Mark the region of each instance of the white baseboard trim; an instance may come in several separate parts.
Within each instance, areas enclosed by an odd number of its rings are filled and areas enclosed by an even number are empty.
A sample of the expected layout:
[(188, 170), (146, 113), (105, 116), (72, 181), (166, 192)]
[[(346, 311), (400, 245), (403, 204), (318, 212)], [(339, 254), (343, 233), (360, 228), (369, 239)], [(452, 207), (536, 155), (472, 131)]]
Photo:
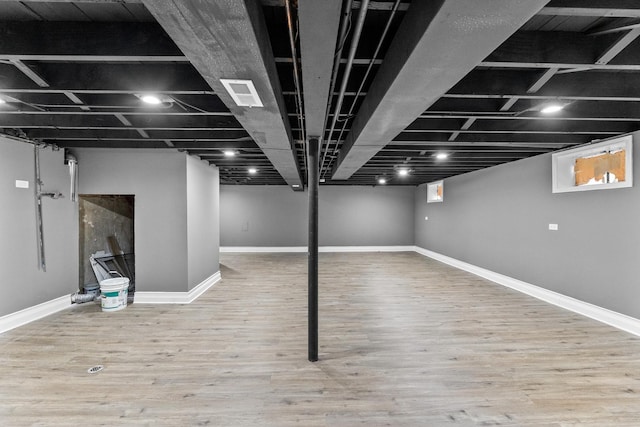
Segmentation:
[(554, 305), (585, 316), (640, 337), (640, 320), (632, 317), (597, 306), (523, 281), (482, 268), (444, 255), (416, 246), (415, 251), (420, 254), (484, 278)]
[[(318, 251), (327, 253), (334, 252), (413, 252), (416, 248), (412, 246), (320, 246)], [(219, 252), (226, 253), (306, 253), (308, 250), (307, 246), (295, 246), (293, 247), (221, 247)]]
[(319, 246), (319, 252), (385, 252), (414, 252), (414, 246)]
[(223, 253), (292, 253), (307, 252), (307, 246), (299, 246), (287, 247), (281, 246), (283, 247), (220, 247), (220, 252)]
[(168, 292), (136, 291), (134, 297), (134, 303), (139, 304), (190, 304), (216, 283), (221, 280), (221, 276), (220, 271), (218, 271), (187, 292)]
[(71, 307), (71, 299), (69, 295), (66, 295), (28, 308), (0, 317), (0, 334), (10, 330), (55, 313)]

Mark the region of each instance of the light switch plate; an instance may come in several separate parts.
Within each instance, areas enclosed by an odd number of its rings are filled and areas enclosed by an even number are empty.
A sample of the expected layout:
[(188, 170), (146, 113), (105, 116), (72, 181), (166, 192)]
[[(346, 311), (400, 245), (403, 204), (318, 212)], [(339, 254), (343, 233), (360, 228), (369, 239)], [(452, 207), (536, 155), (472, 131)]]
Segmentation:
[(29, 181), (23, 180), (16, 180), (15, 183), (16, 188), (23, 188), (28, 189), (29, 187)]
[(557, 231), (558, 229), (558, 224), (549, 224), (548, 229), (549, 227), (549, 230)]

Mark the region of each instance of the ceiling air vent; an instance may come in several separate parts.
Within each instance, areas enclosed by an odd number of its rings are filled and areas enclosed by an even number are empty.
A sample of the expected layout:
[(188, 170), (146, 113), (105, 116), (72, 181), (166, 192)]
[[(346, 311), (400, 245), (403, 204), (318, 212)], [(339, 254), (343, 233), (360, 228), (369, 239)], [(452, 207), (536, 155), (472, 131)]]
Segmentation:
[(245, 107), (263, 107), (263, 104), (259, 97), (255, 87), (251, 80), (224, 79), (220, 79), (220, 81), (238, 106)]

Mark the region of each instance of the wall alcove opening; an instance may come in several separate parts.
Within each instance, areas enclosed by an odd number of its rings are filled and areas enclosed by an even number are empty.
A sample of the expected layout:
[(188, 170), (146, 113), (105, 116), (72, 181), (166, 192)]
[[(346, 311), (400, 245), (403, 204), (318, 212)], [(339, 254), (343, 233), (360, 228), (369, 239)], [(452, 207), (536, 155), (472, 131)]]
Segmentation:
[(89, 289), (108, 277), (128, 277), (130, 281), (128, 293), (129, 302), (133, 301), (135, 290), (134, 215), (135, 197), (131, 195), (79, 195), (79, 202), (79, 291)]

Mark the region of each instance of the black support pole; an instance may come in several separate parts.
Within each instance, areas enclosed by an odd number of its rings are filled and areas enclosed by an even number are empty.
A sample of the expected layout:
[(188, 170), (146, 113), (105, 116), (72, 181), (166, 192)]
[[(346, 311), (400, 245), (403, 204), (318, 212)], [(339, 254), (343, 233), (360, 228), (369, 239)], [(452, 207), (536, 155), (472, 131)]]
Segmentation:
[(319, 153), (319, 138), (310, 138), (307, 145), (308, 149), (307, 157), (309, 206), (308, 205), (309, 221), (308, 244), (308, 360), (314, 362), (318, 360), (318, 199), (319, 177), (318, 163)]

